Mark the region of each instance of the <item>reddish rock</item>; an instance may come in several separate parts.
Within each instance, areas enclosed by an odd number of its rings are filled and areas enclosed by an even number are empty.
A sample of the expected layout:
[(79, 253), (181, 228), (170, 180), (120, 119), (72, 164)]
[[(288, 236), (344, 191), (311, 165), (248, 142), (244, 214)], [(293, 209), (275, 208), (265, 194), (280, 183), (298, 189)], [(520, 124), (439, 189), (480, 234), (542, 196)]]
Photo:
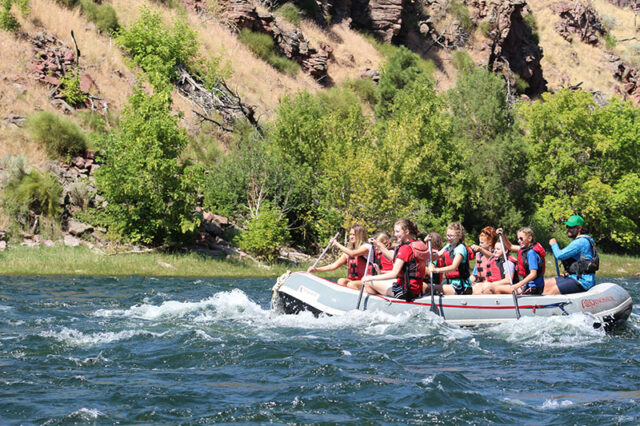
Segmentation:
[(57, 78), (52, 76), (46, 75), (44, 78), (44, 82), (48, 83), (52, 85), (56, 86), (60, 84), (60, 80)]
[(85, 152), (84, 158), (94, 160), (96, 157), (96, 153), (98, 153), (94, 150), (87, 149)]

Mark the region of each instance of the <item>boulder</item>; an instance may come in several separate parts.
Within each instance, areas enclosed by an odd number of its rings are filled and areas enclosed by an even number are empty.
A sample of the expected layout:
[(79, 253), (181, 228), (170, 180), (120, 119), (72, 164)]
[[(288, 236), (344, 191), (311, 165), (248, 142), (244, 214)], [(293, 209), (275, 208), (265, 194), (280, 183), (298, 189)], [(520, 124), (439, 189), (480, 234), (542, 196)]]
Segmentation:
[(78, 237), (84, 234), (93, 232), (94, 228), (91, 226), (71, 218), (68, 223), (68, 230), (69, 234), (73, 235)]
[(63, 242), (65, 246), (74, 247), (78, 247), (80, 244), (80, 239), (79, 239), (68, 234), (64, 236), (64, 238)]
[(6, 250), (7, 246), (7, 242), (3, 240), (1, 241), (0, 242), (0, 251), (2, 251)]

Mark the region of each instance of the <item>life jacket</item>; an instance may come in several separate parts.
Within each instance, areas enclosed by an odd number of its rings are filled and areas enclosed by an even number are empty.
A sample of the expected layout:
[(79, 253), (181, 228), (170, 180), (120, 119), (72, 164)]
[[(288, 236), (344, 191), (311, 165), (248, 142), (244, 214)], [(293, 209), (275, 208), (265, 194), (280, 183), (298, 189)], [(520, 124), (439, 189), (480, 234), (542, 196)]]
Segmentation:
[(582, 276), (582, 274), (594, 274), (599, 268), (599, 257), (593, 239), (586, 235), (581, 235), (576, 238), (586, 238), (591, 246), (592, 252), (592, 259), (587, 260), (584, 255), (580, 255), (578, 260), (573, 258), (562, 260), (562, 263), (565, 270), (571, 274), (575, 274), (579, 280)]
[[(492, 256), (488, 262), (488, 268), (486, 272), (486, 280), (489, 282), (495, 282), (505, 278), (505, 271), (504, 266), (506, 262), (503, 256), (498, 257)], [(517, 264), (517, 260), (512, 256), (508, 256), (508, 260), (514, 263), (514, 265)]]
[[(470, 275), (469, 261), (474, 259), (475, 255), (469, 246), (464, 245), (467, 251), (467, 262), (461, 262), (457, 270), (445, 273), (446, 277), (449, 281), (453, 279), (468, 279)], [(452, 265), (454, 257), (453, 253), (455, 248), (450, 246), (448, 250), (445, 251), (443, 255), (445, 267), (446, 266)]]
[(419, 295), (422, 290), (422, 285), (426, 272), (426, 262), (428, 255), (428, 249), (422, 240), (412, 240), (414, 241), (404, 242), (398, 245), (395, 249), (393, 259), (394, 264), (400, 247), (408, 244), (413, 252), (409, 260), (404, 262), (402, 273), (402, 283), (404, 292), (408, 294)]
[[(367, 261), (365, 256), (357, 256), (353, 257), (348, 255), (347, 265), (348, 263), (348, 276), (349, 280), (360, 280), (364, 276), (366, 267)], [(369, 271), (371, 273), (371, 266)]]
[(479, 251), (476, 256), (476, 265), (475, 263), (476, 271), (476, 278), (477, 278), (476, 282), (483, 282), (488, 280), (488, 276), (489, 264), (491, 258), (486, 256)]
[(545, 260), (546, 252), (540, 243), (536, 242), (533, 246), (526, 249), (521, 248), (518, 252), (517, 262), (516, 266), (516, 270), (519, 276), (523, 278), (527, 276), (530, 272), (527, 255), (530, 250), (534, 250), (536, 254), (540, 257), (540, 267), (538, 271), (537, 277), (543, 277), (545, 273)]
[(392, 261), (387, 259), (382, 253), (382, 252), (376, 250), (375, 255), (375, 262), (378, 266), (379, 271), (381, 272), (385, 272), (389, 271), (393, 269), (393, 263)]

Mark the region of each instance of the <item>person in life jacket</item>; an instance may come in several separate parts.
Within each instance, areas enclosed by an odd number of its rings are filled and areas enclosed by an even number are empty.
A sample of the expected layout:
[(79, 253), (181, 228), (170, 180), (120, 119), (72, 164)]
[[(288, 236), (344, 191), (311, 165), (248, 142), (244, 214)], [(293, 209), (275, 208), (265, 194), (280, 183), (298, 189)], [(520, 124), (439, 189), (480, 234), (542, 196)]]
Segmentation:
[(489, 261), (494, 255), (494, 247), (497, 241), (498, 237), (493, 227), (489, 226), (482, 229), (478, 237), (479, 241), (479, 245), (471, 245), (471, 249), (475, 254), (475, 266), (470, 278), (471, 282), (477, 287), (474, 291), (475, 294), (482, 286), (477, 285), (488, 280), (487, 274)]
[(556, 259), (561, 261), (565, 270), (565, 276), (551, 277), (545, 280), (545, 294), (567, 294), (587, 291), (595, 285), (595, 273), (599, 268), (599, 258), (593, 238), (586, 234), (583, 227), (585, 222), (582, 217), (578, 215), (573, 215), (565, 222), (566, 228), (567, 236), (573, 240), (568, 246), (561, 250), (555, 238), (550, 239), (549, 243)]
[[(418, 234), (416, 224), (406, 219), (400, 219), (394, 225), (394, 235), (398, 243), (393, 254), (393, 270), (379, 275), (367, 276), (364, 282), (367, 293), (381, 295), (410, 301), (421, 295), (422, 285), (426, 270), (427, 248), (423, 241), (415, 240)], [(376, 245), (387, 255), (390, 250), (383, 249), (380, 245)]]
[(470, 248), (464, 244), (465, 230), (461, 223), (453, 222), (447, 228), (446, 236), (448, 243), (440, 250), (439, 254), (443, 257), (445, 266), (439, 267), (433, 265), (429, 265), (430, 271), (434, 273), (445, 273), (448, 283), (434, 286), (434, 290), (446, 295), (463, 294), (472, 294), (472, 284), (469, 278), (470, 272), (469, 261), (473, 259), (474, 255)]
[[(427, 262), (429, 263), (431, 258), (431, 264), (437, 267), (443, 267), (445, 266), (443, 257), (439, 255), (439, 251), (443, 248), (443, 240), (441, 235), (436, 232), (431, 232), (425, 237), (424, 241), (428, 244), (429, 239), (431, 243), (432, 252), (430, 258), (428, 253)], [(425, 275), (422, 294), (430, 293), (430, 289), (429, 285), (431, 284), (430, 280), (433, 276), (433, 284), (438, 285), (442, 284), (442, 274), (436, 273), (429, 274), (428, 271)]]
[(505, 262), (503, 247), (501, 243), (497, 242), (494, 247), (493, 255), (488, 260), (486, 267), (487, 279), (483, 282), (474, 284), (473, 289), (473, 294), (496, 294), (495, 289), (500, 286), (509, 285), (518, 279), (514, 277), (516, 268), (517, 259), (510, 255), (507, 256), (507, 260)]
[[(533, 230), (528, 227), (523, 227), (517, 231), (517, 235), (518, 245), (512, 244), (505, 236), (503, 240), (507, 251), (517, 251), (518, 254), (516, 266), (516, 270), (521, 279), (512, 285), (503, 285), (494, 287), (493, 292), (497, 294), (509, 294), (515, 291), (522, 294), (535, 295), (543, 294), (545, 284), (544, 279), (546, 252), (542, 246), (535, 241), (535, 236)], [(502, 229), (497, 230), (498, 235), (502, 235)]]
[[(373, 266), (375, 275), (387, 272), (393, 270), (393, 264), (392, 260), (393, 256), (393, 252), (389, 250), (391, 243), (389, 236), (384, 232), (379, 232), (374, 239), (374, 261)], [(386, 249), (384, 253), (381, 248)], [(385, 254), (386, 252), (389, 256), (389, 259)]]
[[(365, 273), (366, 264), (371, 245), (366, 243), (366, 230), (362, 225), (356, 224), (349, 229), (349, 241), (347, 247), (334, 240), (331, 241), (332, 246), (339, 249), (344, 253), (336, 261), (329, 265), (314, 268), (310, 267), (306, 272), (317, 272), (332, 271), (346, 264), (348, 268), (348, 278), (341, 278), (336, 282), (340, 285), (356, 289), (360, 289), (361, 285), (361, 280)], [(369, 275), (371, 272), (371, 259), (369, 269)]]

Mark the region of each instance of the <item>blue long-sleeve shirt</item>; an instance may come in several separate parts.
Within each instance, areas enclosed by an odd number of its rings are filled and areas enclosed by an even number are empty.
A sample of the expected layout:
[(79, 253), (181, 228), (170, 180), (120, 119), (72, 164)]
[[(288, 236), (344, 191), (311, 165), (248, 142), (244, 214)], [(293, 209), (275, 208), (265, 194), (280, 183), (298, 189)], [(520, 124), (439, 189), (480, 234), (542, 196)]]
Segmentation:
[[(571, 259), (579, 260), (581, 255), (585, 257), (586, 260), (591, 260), (593, 257), (591, 246), (588, 239), (588, 235), (582, 235), (574, 240), (562, 250), (559, 247), (557, 243), (551, 246), (553, 253), (557, 260), (562, 260)], [(595, 285), (595, 274), (584, 274), (584, 272), (579, 280), (576, 274), (570, 274), (569, 277), (576, 280), (587, 290), (588, 290)]]

